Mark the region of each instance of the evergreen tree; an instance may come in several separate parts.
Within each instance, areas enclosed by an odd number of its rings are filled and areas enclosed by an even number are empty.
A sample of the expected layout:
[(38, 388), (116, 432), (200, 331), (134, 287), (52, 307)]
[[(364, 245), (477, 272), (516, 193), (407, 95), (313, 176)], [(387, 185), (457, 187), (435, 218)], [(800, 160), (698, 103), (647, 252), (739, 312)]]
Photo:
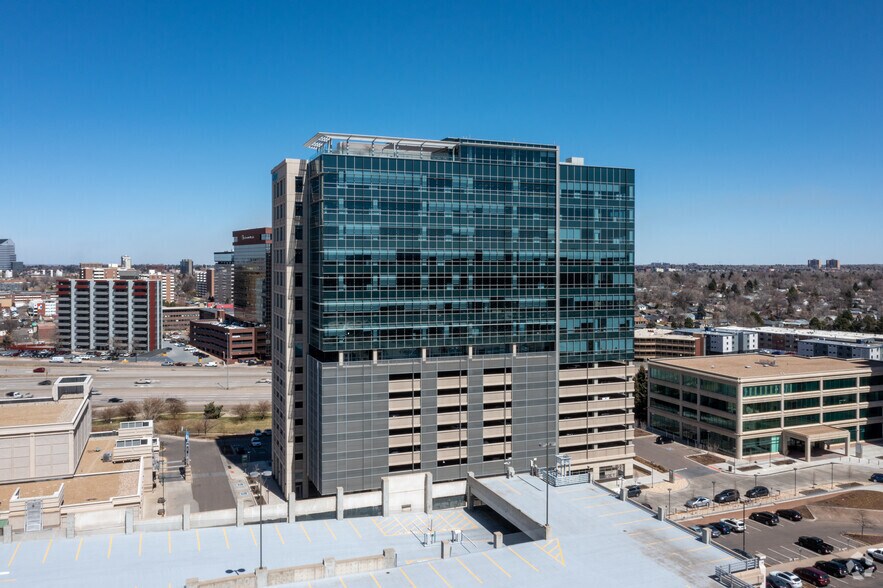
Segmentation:
[(646, 369), (642, 366), (635, 375), (634, 382), (634, 389), (635, 405), (634, 409), (635, 417), (638, 421), (647, 422), (647, 393), (648, 381)]

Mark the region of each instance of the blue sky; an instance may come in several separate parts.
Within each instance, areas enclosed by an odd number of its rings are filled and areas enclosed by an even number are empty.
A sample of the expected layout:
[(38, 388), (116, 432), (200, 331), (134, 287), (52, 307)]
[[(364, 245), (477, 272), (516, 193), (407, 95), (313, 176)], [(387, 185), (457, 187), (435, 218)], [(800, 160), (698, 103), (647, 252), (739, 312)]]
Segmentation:
[(845, 263), (880, 263), (883, 212), (883, 4), (879, 2), (359, 2), (0, 2), (0, 237), (12, 238), (24, 263), (112, 262), (129, 253), (136, 263), (175, 262), (184, 257), (210, 263), (212, 251), (229, 248), (232, 230), (270, 224), (269, 170), (284, 157), (309, 156), (302, 143), (318, 130), (423, 137), (464, 136), (557, 143), (565, 156), (584, 156), (590, 164), (635, 167), (637, 176), (637, 262), (803, 263), (808, 258), (838, 257)]

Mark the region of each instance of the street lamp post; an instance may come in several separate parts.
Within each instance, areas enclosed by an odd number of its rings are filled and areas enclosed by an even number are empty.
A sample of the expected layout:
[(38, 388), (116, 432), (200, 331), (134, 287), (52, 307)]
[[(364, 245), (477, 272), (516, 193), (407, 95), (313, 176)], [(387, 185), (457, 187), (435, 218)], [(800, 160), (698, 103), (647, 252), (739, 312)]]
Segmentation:
[(747, 529), (748, 527), (746, 523), (746, 515), (745, 517), (746, 509), (746, 502), (744, 499), (742, 502), (743, 517), (742, 520), (744, 529), (742, 534), (743, 538), (743, 544), (742, 549), (744, 553), (746, 550), (746, 541)]
[(797, 467), (793, 468), (794, 474), (794, 494), (796, 497), (797, 491)]
[(755, 488), (757, 486), (757, 482), (758, 474), (754, 474), (754, 484)]
[(546, 464), (545, 473), (546, 490), (545, 519), (545, 523), (547, 527), (549, 524), (549, 497), (550, 475), (550, 461), (549, 448), (556, 446), (555, 442), (548, 442), (539, 444), (540, 447), (546, 449)]
[(668, 487), (668, 513), (669, 519), (671, 516), (671, 493), (672, 489)]
[(249, 473), (249, 477), (257, 480), (260, 486), (259, 517), (259, 565), (259, 569), (263, 569), (262, 533), (262, 526), (263, 522), (262, 511), (262, 507), (264, 500), (263, 495), (263, 491), (265, 487), (265, 480), (272, 475), (272, 471), (268, 470), (262, 471), (255, 470)]
[(834, 486), (834, 464), (835, 463), (831, 462), (831, 487), (833, 490)]
[(713, 488), (712, 499), (713, 499), (716, 494), (716, 481), (712, 481)]

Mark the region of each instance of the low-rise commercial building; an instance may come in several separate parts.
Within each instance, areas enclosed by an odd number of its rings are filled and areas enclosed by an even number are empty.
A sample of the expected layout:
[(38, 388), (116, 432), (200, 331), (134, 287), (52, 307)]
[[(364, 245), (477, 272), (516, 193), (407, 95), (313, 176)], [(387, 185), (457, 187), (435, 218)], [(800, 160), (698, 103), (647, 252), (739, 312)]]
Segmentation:
[(196, 320), (190, 322), (190, 344), (228, 363), (237, 361), (241, 359), (264, 359), (268, 353), (267, 326), (253, 326), (236, 323), (227, 323), (214, 320)]
[(200, 313), (205, 308), (196, 306), (188, 306), (184, 307), (162, 307), (162, 317), (163, 332), (167, 334), (176, 332), (181, 333), (189, 333), (190, 327), (190, 321), (207, 318)]
[(805, 357), (814, 357), (823, 356), (844, 359), (866, 359), (879, 361), (883, 355), (883, 342), (870, 339), (866, 341), (840, 341), (821, 339), (806, 339), (798, 342), (798, 355)]
[(634, 335), (635, 361), (644, 361), (656, 358), (704, 356), (704, 337), (693, 334), (679, 334), (673, 331), (664, 329), (636, 329)]
[(821, 357), (749, 355), (729, 355), (697, 358), (650, 360), (649, 365), (648, 408), (650, 428), (713, 451), (742, 459), (760, 454), (801, 452), (807, 460), (812, 456), (805, 449), (845, 442), (847, 451), (850, 442), (883, 438), (883, 363), (860, 360), (851, 361)]

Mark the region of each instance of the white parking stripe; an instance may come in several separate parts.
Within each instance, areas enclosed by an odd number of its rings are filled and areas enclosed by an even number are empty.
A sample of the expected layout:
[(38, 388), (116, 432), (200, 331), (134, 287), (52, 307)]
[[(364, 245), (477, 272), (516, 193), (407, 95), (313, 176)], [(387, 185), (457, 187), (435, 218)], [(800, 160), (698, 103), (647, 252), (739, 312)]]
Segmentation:
[(775, 553), (782, 561), (782, 563), (786, 562), (790, 562), (793, 558), (789, 555), (783, 554), (771, 548), (769, 548), (765, 551), (769, 551)]
[(789, 552), (793, 554), (799, 559), (805, 559), (807, 556), (785, 546), (779, 546), (781, 550)]
[(842, 545), (843, 549), (851, 547), (849, 544), (843, 541), (830, 536), (826, 538), (831, 542), (834, 547), (838, 547), (837, 544)]
[(751, 529), (758, 531), (762, 531), (766, 530), (767, 526), (761, 525), (752, 521), (753, 522), (746, 522), (746, 525)]

